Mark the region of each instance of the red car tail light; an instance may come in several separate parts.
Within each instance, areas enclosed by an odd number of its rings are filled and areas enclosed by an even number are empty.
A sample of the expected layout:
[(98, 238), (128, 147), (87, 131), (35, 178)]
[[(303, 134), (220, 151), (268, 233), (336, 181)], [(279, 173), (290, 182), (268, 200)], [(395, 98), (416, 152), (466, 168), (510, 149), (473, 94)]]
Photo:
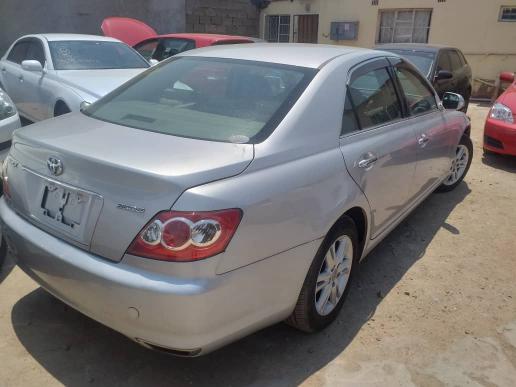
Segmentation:
[(242, 214), (241, 209), (229, 209), (225, 210), (201, 212), (190, 212), (168, 211), (159, 213), (154, 219), (145, 226), (127, 250), (128, 254), (159, 260), (174, 261), (194, 261), (210, 257), (224, 251), (234, 234), (241, 220)]
[(10, 199), (11, 197), (9, 186), (7, 171), (8, 165), (8, 160), (5, 160), (2, 166), (1, 176), (2, 180), (2, 191), (6, 198)]

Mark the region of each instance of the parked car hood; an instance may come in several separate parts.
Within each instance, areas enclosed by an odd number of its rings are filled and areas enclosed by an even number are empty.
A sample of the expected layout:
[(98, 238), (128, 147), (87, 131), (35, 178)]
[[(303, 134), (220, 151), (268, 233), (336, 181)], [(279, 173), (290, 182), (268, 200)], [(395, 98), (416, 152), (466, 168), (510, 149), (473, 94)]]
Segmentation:
[[(91, 95), (95, 100), (100, 98), (132, 78), (145, 70), (145, 68), (138, 69), (117, 69), (95, 70), (61, 70), (57, 71), (57, 75), (63, 84), (67, 85), (72, 88), (84, 93)], [(95, 101), (87, 101), (91, 102)]]
[(157, 33), (154, 29), (143, 22), (132, 18), (116, 17), (110, 17), (103, 20), (101, 28), (105, 36), (112, 37), (117, 39), (131, 46), (133, 46), (144, 40), (148, 39), (157, 35)]

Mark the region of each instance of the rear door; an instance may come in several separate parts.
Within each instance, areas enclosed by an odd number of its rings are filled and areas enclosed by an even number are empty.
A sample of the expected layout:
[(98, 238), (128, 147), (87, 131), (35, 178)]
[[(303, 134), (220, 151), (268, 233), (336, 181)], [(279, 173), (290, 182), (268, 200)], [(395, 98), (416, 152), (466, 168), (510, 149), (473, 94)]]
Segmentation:
[(389, 58), (394, 66), (394, 72), (399, 83), (399, 87), (403, 95), (407, 114), (406, 124), (412, 127), (417, 137), (417, 159), (418, 159), (411, 197), (415, 200), (439, 183), (444, 175), (449, 171), (451, 154), (455, 148), (455, 135), (447, 126), (443, 113), (440, 109), (433, 90), (428, 83), (413, 66), (398, 58)]
[(349, 173), (365, 194), (372, 210), (372, 238), (376, 237), (401, 215), (408, 206), (410, 201), (417, 158), (416, 136), (413, 125), (408, 124), (404, 118), (402, 103), (395, 85), (394, 75), (387, 59), (381, 58), (362, 64), (351, 72), (348, 81), (340, 145)]

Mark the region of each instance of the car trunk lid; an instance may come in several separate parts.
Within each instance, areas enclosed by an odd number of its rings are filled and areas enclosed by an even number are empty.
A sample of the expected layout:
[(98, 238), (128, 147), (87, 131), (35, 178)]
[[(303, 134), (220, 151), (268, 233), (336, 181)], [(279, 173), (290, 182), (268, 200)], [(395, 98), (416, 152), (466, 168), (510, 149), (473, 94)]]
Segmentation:
[(103, 20), (101, 28), (105, 36), (116, 38), (129, 45), (133, 46), (147, 39), (157, 36), (157, 32), (152, 28), (143, 22), (136, 19), (121, 17), (110, 17)]
[(8, 166), (9, 186), (15, 210), (39, 227), (54, 235), (101, 256), (113, 260), (120, 260), (131, 241), (156, 213), (169, 209), (181, 194), (188, 188), (239, 174), (250, 164), (254, 153), (252, 145), (204, 141), (156, 133), (117, 125), (94, 119), (79, 113), (73, 113), (24, 128), (15, 134), (11, 151), (12, 160)]

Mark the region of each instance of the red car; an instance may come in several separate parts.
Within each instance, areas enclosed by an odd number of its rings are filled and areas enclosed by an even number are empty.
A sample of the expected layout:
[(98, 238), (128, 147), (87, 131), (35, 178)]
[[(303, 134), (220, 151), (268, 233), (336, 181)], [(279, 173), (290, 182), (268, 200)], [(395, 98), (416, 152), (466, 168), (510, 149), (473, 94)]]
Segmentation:
[(198, 33), (178, 33), (162, 35), (158, 35), (156, 31), (145, 23), (135, 19), (119, 17), (111, 17), (104, 20), (101, 26), (104, 35), (118, 39), (133, 47), (135, 49), (148, 60), (152, 60), (161, 61), (181, 52), (197, 48), (214, 45), (248, 43), (253, 43), (257, 40), (249, 37)]
[(496, 101), (490, 111), (485, 125), (484, 134), (484, 151), (516, 156), (516, 124), (514, 116), (514, 112), (516, 112), (516, 85), (514, 73), (508, 73), (506, 72), (501, 74), (500, 81), (511, 82), (511, 84), (506, 90)]

